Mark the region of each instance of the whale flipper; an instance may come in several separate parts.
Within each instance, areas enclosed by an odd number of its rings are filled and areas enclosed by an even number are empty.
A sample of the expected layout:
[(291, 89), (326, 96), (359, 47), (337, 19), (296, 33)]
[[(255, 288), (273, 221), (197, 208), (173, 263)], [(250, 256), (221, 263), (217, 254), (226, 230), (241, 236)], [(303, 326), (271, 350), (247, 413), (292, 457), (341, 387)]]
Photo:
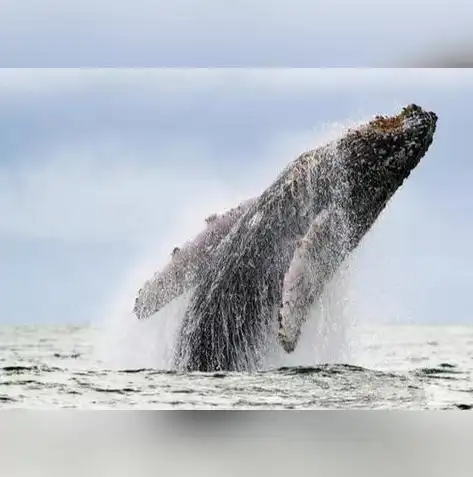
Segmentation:
[(311, 306), (320, 298), (325, 286), (339, 266), (348, 251), (344, 238), (348, 235), (345, 232), (347, 225), (343, 212), (335, 210), (325, 210), (316, 216), (305, 236), (299, 241), (295, 250), (288, 270), (284, 277), (281, 307), (279, 311), (279, 320), (278, 341), (287, 353), (294, 351), (300, 336), (302, 326), (307, 319)]
[(186, 265), (182, 259), (179, 260), (174, 256), (172, 261), (162, 272), (155, 275), (151, 280), (147, 281), (139, 291), (135, 301), (134, 311), (139, 319), (145, 319), (157, 312), (163, 307), (185, 292), (193, 287), (196, 277), (196, 263), (190, 259)]
[(224, 239), (235, 224), (254, 201), (254, 199), (250, 199), (221, 215), (213, 214), (206, 218), (206, 229), (199, 234), (195, 239), (186, 243), (182, 248), (174, 247), (171, 262), (162, 270), (154, 275), (152, 279), (148, 280), (138, 292), (133, 310), (138, 319), (145, 319), (156, 313), (166, 305), (178, 297), (194, 288), (198, 282), (207, 271), (213, 255), (219, 244)]

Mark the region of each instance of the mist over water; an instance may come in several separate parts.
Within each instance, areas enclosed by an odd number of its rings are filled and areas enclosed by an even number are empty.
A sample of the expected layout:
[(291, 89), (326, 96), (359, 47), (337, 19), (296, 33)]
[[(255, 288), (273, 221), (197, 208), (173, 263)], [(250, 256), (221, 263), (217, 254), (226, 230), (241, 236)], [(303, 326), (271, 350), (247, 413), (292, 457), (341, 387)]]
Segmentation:
[[(96, 348), (105, 367), (114, 369), (152, 368), (162, 370), (171, 370), (176, 343), (176, 337), (183, 319), (191, 294), (187, 293), (173, 301), (147, 320), (138, 321), (131, 311), (112, 314), (110, 318), (99, 324)], [(263, 369), (270, 369), (294, 366), (313, 366), (324, 363), (350, 363), (352, 356), (351, 352), (355, 343), (350, 333), (352, 327), (355, 323), (355, 317), (351, 312), (347, 296), (350, 291), (350, 270), (347, 264), (328, 285), (321, 299), (312, 307), (308, 321), (303, 326), (303, 331), (298, 345), (293, 353), (287, 354), (276, 341), (276, 328), (274, 331), (264, 363)]]

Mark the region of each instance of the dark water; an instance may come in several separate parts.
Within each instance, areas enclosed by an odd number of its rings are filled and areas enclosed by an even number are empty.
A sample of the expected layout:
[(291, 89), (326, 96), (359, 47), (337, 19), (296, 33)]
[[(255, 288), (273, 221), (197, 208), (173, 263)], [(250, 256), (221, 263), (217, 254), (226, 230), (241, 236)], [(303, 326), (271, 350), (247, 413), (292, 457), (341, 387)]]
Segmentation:
[(147, 368), (110, 368), (96, 350), (97, 337), (104, 332), (87, 327), (0, 327), (0, 408), (18, 407), (39, 408), (69, 407), (73, 408), (240, 409), (468, 409), (473, 406), (473, 327), (428, 326), (393, 326), (356, 330), (358, 349), (350, 359), (350, 364), (324, 364), (313, 366), (291, 366), (250, 374), (233, 373), (183, 374)]

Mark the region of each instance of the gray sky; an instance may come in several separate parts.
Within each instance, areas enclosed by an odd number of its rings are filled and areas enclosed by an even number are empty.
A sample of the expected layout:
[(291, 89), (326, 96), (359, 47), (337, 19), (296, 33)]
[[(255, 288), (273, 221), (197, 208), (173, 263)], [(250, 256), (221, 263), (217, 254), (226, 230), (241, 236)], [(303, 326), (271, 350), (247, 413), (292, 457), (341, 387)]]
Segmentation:
[(221, 211), (260, 191), (274, 179), (281, 168), (300, 153), (327, 140), (348, 123), (366, 119), (377, 113), (390, 114), (412, 101), (435, 111), (439, 117), (437, 136), (427, 156), (396, 195), (356, 255), (350, 291), (359, 313), (368, 317), (425, 322), (472, 322), (469, 300), (473, 285), (473, 258), (470, 250), (473, 237), (473, 166), (469, 144), (472, 129), (473, 70), (252, 70), (248, 69), (166, 70), (85, 70), (0, 70), (0, 264), (0, 322), (76, 322), (94, 320), (125, 291), (130, 297), (168, 256), (173, 247), (188, 239), (202, 228), (206, 214)]

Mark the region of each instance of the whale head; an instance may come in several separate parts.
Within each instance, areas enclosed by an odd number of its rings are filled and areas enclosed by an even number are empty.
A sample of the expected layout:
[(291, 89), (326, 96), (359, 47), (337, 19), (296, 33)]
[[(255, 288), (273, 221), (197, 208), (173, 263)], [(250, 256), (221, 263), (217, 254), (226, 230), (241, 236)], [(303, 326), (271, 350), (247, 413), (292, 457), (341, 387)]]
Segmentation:
[(390, 117), (378, 116), (366, 124), (354, 130), (350, 130), (338, 143), (338, 149), (341, 154), (345, 178), (345, 189), (348, 193), (343, 196), (344, 205), (353, 233), (352, 238), (356, 244), (371, 226), (392, 196), (419, 163), (432, 143), (438, 118), (436, 114), (425, 110), (414, 104), (404, 107), (399, 114)]

